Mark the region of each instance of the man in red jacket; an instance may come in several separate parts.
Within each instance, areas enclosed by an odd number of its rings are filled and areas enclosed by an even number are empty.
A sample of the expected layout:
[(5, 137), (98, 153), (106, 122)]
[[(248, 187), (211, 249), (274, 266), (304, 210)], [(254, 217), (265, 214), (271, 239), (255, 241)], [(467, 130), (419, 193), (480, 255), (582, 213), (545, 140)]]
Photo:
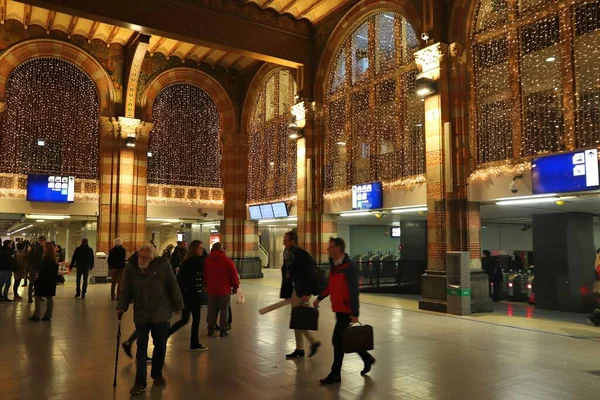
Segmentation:
[(217, 308), (219, 309), (221, 330), (220, 337), (228, 336), (227, 326), (228, 314), (231, 292), (236, 293), (240, 283), (238, 274), (235, 266), (231, 259), (227, 257), (220, 242), (213, 243), (210, 255), (206, 259), (204, 263), (204, 284), (208, 293), (208, 311), (207, 315), (208, 331), (208, 335), (212, 336), (216, 320)]
[[(345, 252), (345, 241), (340, 238), (330, 238), (328, 252), (330, 261), (331, 271), (329, 277), (328, 287), (313, 303), (314, 307), (318, 307), (319, 302), (330, 295), (332, 309), (336, 314), (336, 323), (333, 334), (332, 341), (334, 348), (334, 361), (329, 375), (319, 381), (323, 385), (327, 385), (341, 382), (341, 369), (344, 357), (343, 342), (343, 335), (345, 330), (350, 324), (359, 322), (359, 290), (358, 269)], [(358, 353), (364, 362), (364, 368), (361, 372), (361, 376), (367, 374), (376, 360), (367, 352)]]

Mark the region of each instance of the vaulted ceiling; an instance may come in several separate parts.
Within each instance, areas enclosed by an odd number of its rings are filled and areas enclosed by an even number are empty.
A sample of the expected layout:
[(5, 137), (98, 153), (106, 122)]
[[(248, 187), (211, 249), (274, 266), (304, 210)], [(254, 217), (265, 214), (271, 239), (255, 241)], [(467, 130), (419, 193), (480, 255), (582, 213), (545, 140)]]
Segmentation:
[[(39, 26), (45, 29), (48, 34), (52, 31), (59, 31), (65, 33), (69, 38), (73, 36), (80, 36), (90, 41), (99, 39), (108, 45), (115, 44), (126, 45), (138, 32), (128, 29), (65, 14), (21, 3), (11, 0), (0, 0), (0, 23), (9, 20), (14, 20), (23, 24), (26, 29), (30, 26)], [(176, 56), (183, 60), (190, 60), (241, 70), (254, 64), (257, 61), (251, 58), (229, 53), (222, 51), (154, 35), (150, 40), (148, 50), (150, 54), (160, 53), (167, 57)]]
[(316, 24), (334, 12), (350, 3), (354, 2), (354, 0), (240, 0), (249, 3), (254, 3), (264, 9), (271, 8), (281, 14), (287, 13), (298, 19), (303, 18), (308, 19), (311, 23)]

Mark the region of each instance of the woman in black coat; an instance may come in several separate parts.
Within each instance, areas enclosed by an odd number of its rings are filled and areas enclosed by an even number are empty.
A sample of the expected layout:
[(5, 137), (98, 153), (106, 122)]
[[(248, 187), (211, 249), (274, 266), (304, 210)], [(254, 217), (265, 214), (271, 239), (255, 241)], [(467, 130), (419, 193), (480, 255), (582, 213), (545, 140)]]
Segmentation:
[(56, 278), (59, 270), (55, 248), (54, 244), (48, 241), (45, 245), (41, 266), (35, 277), (35, 310), (33, 316), (28, 319), (31, 321), (40, 321), (41, 303), (41, 297), (46, 297), (47, 301), (47, 308), (42, 321), (50, 321), (52, 317), (53, 305), (53, 298), (56, 294)]
[(187, 324), (191, 314), (193, 319), (192, 323), (190, 343), (190, 350), (195, 351), (203, 351), (208, 349), (201, 345), (198, 338), (201, 310), (201, 305), (207, 305), (207, 294), (204, 290), (203, 284), (204, 262), (205, 258), (202, 254), (201, 242), (197, 240), (193, 240), (189, 245), (186, 256), (180, 267), (178, 275), (178, 281), (184, 300), (185, 307), (182, 311), (182, 318), (171, 327), (169, 332), (169, 336)]

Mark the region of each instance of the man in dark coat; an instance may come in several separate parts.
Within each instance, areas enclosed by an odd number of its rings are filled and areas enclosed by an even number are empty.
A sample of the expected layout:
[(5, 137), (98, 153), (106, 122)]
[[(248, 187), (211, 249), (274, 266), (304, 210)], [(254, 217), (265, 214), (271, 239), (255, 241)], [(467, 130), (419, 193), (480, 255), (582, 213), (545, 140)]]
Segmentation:
[(500, 300), (500, 295), (502, 283), (502, 271), (498, 262), (497, 259), (493, 258), (488, 250), (483, 251), (482, 265), (482, 269), (487, 273), (489, 280), (489, 287), (490, 297), (496, 302)]
[(178, 246), (173, 250), (171, 257), (171, 265), (175, 274), (178, 274), (181, 265), (185, 257), (187, 250), (187, 241), (178, 242)]
[[(75, 298), (85, 298), (87, 289), (89, 272), (94, 266), (94, 254), (93, 249), (89, 246), (87, 238), (83, 238), (80, 246), (76, 248), (71, 261), (71, 267), (77, 267), (76, 292)], [(82, 291), (81, 288), (81, 280), (82, 276), (84, 280)]]
[[(291, 307), (299, 307), (309, 302), (315, 285), (316, 264), (310, 254), (306, 251), (298, 246), (298, 234), (294, 231), (288, 231), (284, 237), (284, 263), (282, 267), (282, 284), (280, 292), (280, 297), (286, 299), (291, 299)], [(313, 357), (320, 347), (321, 343), (315, 339), (309, 331), (301, 330), (295, 330), (296, 348), (292, 353), (286, 355), (286, 359), (301, 358), (305, 356), (304, 343), (304, 336), (308, 340), (311, 346), (311, 351), (308, 357)]]
[(33, 303), (33, 294), (35, 283), (36, 274), (38, 273), (41, 267), (43, 256), (44, 248), (46, 244), (46, 240), (45, 236), (39, 236), (37, 243), (34, 243), (31, 248), (30, 259), (29, 281), (28, 294), (28, 303)]
[[(121, 290), (121, 283), (123, 276), (123, 272), (125, 268), (126, 255), (126, 251), (122, 245), (122, 240), (118, 238), (114, 240), (114, 246), (109, 252), (107, 263), (111, 271), (111, 300), (119, 299), (119, 295)], [(115, 287), (117, 290), (115, 296)]]
[(7, 301), (5, 302), (13, 301), (8, 298), (9, 290), (11, 286), (12, 276), (14, 268), (14, 259), (13, 242), (10, 240), (5, 240), (1, 249), (0, 250), (0, 301)]

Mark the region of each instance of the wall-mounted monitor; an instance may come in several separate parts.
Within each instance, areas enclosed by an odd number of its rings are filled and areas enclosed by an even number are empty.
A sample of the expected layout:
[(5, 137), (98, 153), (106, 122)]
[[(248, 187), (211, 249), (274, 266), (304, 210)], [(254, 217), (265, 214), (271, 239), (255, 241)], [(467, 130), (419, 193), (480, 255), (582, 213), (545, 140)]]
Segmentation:
[(249, 212), (251, 221), (252, 220), (258, 220), (262, 219), (260, 208), (257, 204), (256, 206), (249, 206)]
[(260, 211), (263, 219), (273, 219), (274, 217), (273, 209), (271, 204), (263, 204), (258, 207), (260, 207)]
[(71, 176), (45, 175), (37, 174), (29, 174), (27, 180), (27, 201), (38, 202), (44, 202), (67, 203), (74, 201), (75, 187), (75, 178)]
[(400, 238), (401, 236), (401, 227), (397, 226), (394, 226), (390, 228), (390, 236), (393, 238)]
[(532, 159), (532, 172), (533, 194), (544, 194), (565, 193), (582, 191), (599, 190), (600, 185), (597, 148), (557, 154)]
[(383, 207), (382, 182), (373, 182), (364, 184), (356, 185), (352, 186), (352, 210), (365, 210), (378, 209)]
[(289, 217), (287, 207), (285, 202), (278, 202), (276, 203), (272, 203), (272, 207), (274, 216), (276, 218), (285, 218)]

